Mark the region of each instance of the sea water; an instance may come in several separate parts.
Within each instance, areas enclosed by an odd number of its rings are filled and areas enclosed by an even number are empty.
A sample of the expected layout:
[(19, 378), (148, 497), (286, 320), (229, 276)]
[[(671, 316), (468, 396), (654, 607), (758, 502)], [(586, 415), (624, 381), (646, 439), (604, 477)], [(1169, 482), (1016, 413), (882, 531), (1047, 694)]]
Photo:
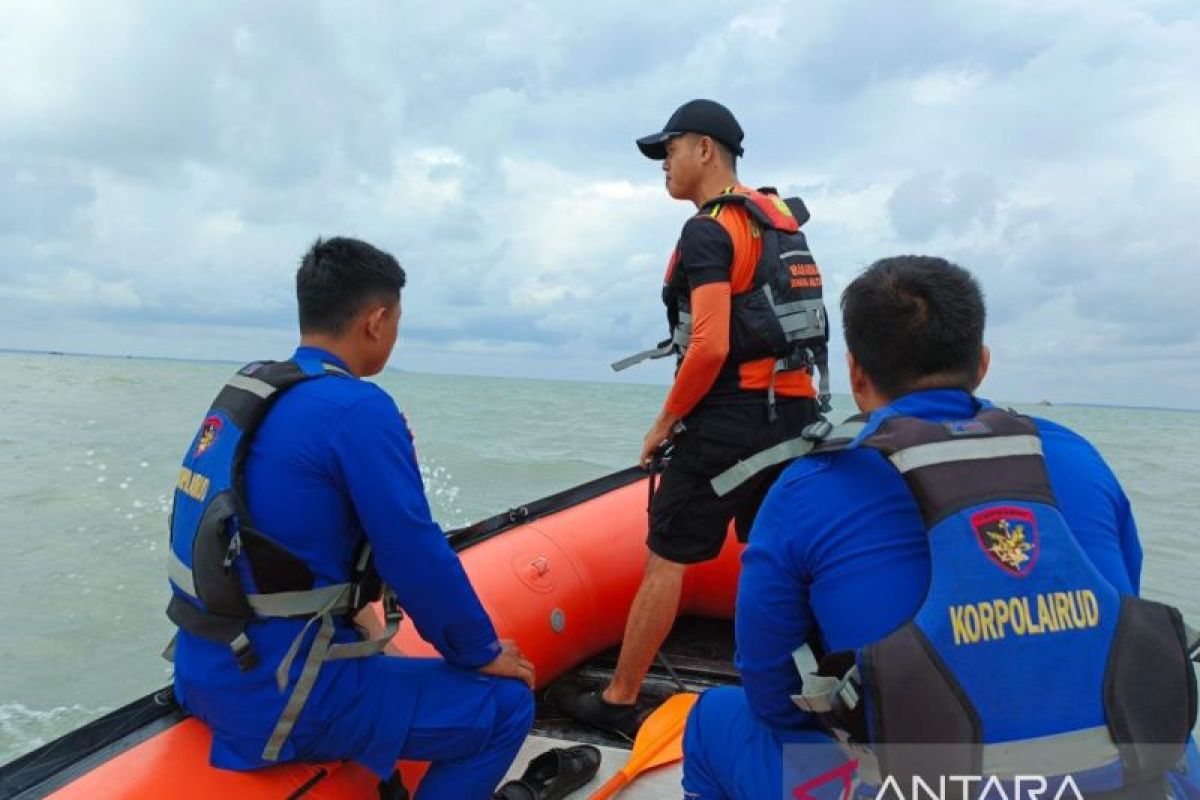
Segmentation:
[[(4, 608), (0, 664), (0, 764), (166, 683), (171, 673), (159, 654), (173, 630), (162, 613), (168, 596), (165, 577), (166, 521), (179, 463), (209, 402), (234, 367), (228, 364), (25, 354), (0, 354), (0, 563), (0, 591)], [(376, 380), (398, 400), (415, 434), (422, 472), (435, 517), (446, 527), (457, 527), (633, 464), (666, 389), (656, 386), (412, 374), (388, 371)], [(1200, 518), (1196, 457), (1200, 450), (1200, 413), (1089, 407), (1017, 407), (1060, 422), (1088, 437), (1112, 465), (1131, 499), (1144, 544), (1143, 595), (1180, 606), (1193, 621), (1200, 620), (1196, 519)], [(840, 419), (854, 411), (848, 398), (838, 397), (834, 416)]]

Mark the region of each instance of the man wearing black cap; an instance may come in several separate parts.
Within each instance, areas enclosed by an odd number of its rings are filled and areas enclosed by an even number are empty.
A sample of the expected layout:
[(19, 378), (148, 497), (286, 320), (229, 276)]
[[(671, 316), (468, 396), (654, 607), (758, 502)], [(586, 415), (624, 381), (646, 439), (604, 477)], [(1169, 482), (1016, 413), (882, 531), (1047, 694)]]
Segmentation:
[[(613, 364), (617, 370), (647, 358), (676, 354), (678, 361), (674, 383), (659, 414), (644, 439), (639, 462), (647, 467), (666, 443), (674, 447), (649, 511), (649, 555), (643, 580), (632, 605), (616, 670), (605, 690), (558, 698), (562, 711), (591, 725), (631, 737), (638, 727), (634, 707), (646, 671), (675, 620), (686, 565), (715, 559), (725, 542), (730, 521), (735, 519), (739, 537), (748, 531), (761, 498), (777, 470), (764, 471), (721, 498), (714, 493), (710, 480), (742, 459), (799, 434), (802, 428), (819, 417), (812, 378), (806, 369), (780, 368), (778, 358), (758, 352), (754, 358), (739, 343), (738, 332), (763, 322), (760, 307), (757, 318), (736, 297), (761, 287), (764, 223), (799, 238), (799, 222), (777, 196), (753, 191), (738, 182), (735, 159), (742, 155), (743, 131), (731, 111), (717, 102), (697, 98), (678, 108), (661, 131), (636, 140), (643, 155), (663, 162), (666, 190), (675, 199), (691, 201), (699, 211), (685, 224), (667, 269), (663, 294), (673, 338), (659, 348)], [(819, 304), (819, 277), (804, 244), (801, 281), (814, 281)]]

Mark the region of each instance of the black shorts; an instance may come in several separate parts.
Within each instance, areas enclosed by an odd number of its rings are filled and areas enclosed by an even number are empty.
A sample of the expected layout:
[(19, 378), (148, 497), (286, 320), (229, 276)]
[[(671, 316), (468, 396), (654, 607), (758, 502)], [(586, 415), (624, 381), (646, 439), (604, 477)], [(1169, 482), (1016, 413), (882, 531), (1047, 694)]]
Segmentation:
[(803, 427), (819, 418), (815, 401), (807, 399), (781, 400), (777, 401), (777, 420), (768, 422), (766, 401), (716, 405), (699, 408), (684, 420), (685, 430), (675, 437), (673, 452), (650, 503), (648, 546), (653, 553), (669, 561), (682, 564), (697, 563), (715, 558), (721, 551), (730, 521), (734, 519), (739, 540), (745, 541), (759, 506), (782, 466), (764, 470), (726, 496), (717, 498), (709, 480), (740, 461), (783, 440), (799, 436)]

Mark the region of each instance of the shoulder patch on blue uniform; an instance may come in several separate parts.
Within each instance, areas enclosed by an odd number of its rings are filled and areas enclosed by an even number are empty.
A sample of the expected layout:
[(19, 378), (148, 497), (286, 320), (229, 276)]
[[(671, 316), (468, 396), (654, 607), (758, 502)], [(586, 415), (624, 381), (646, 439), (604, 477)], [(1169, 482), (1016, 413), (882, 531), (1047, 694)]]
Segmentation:
[(212, 446), (223, 425), (222, 421), (217, 415), (210, 415), (204, 420), (194, 453), (194, 457), (199, 457)]

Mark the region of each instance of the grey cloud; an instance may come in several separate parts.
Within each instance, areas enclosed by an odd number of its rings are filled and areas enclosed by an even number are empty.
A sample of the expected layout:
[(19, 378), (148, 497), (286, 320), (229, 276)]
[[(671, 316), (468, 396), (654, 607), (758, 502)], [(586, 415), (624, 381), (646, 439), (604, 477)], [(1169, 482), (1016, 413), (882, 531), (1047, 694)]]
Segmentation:
[(82, 171), (52, 162), (20, 164), (14, 160), (0, 159), (0, 234), (20, 234), (38, 239), (55, 239), (65, 234), (75, 224), (79, 223), (79, 212), (95, 200), (95, 189)]
[[(979, 274), (989, 297), (999, 352), (1028, 365), (1042, 357), (1030, 332), (1056, 345), (1060, 361), (1103, 347), (1116, 359), (1195, 342), (1187, 299), (1200, 295), (1193, 210), (1200, 204), (1192, 141), (1198, 113), (1193, 76), (1200, 67), (1200, 11), (1184, 0), (1134, 9), (1112, 1), (1076, 8), (1027, 4), (988, 7), (856, 2), (771, 5), (696, 13), (692, 2), (498, 6), (467, 1), (432, 8), (231, 2), (186, 6), (125, 0), (102, 10), (18, 4), (0, 41), (0, 65), (11, 78), (0, 91), (0, 240), (0, 294), (24, 297), (33, 316), (56, 279), (83, 298), (91, 286), (107, 287), (111, 302), (96, 309), (116, 336), (142, 320), (166, 330), (264, 324), (291, 331), (291, 276), (300, 253), (318, 233), (360, 236), (395, 251), (409, 272), (404, 330), (449, 352), (465, 340), (530, 348), (566, 359), (581, 345), (632, 351), (661, 338), (662, 313), (657, 296), (663, 261), (689, 208), (663, 198), (657, 164), (640, 158), (632, 138), (659, 127), (679, 101), (714, 96), (734, 108), (747, 132), (744, 180), (802, 188), (814, 215), (807, 229), (833, 293), (860, 268), (881, 255), (917, 250), (952, 256)], [(20, 170), (36, 178), (36, 190), (11, 181)]]
[(912, 240), (923, 240), (942, 230), (957, 234), (976, 222), (986, 226), (993, 221), (999, 196), (997, 184), (991, 176), (969, 173), (950, 175), (939, 172), (926, 172), (907, 179), (894, 190), (888, 205), (893, 224), (902, 238)]

